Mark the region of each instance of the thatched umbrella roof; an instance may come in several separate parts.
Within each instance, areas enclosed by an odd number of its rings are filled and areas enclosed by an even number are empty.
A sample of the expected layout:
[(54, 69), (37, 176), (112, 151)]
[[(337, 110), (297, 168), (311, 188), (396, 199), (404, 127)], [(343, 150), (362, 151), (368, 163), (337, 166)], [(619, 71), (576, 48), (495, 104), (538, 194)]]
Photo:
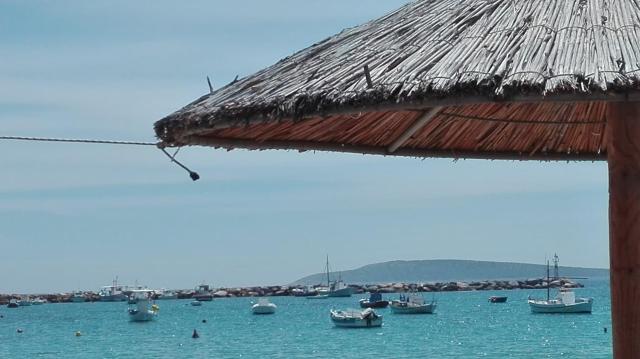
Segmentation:
[(413, 2), (384, 17), (344, 31), (280, 61), (274, 65), (204, 96), (156, 123), (156, 134), (166, 145), (175, 146), (199, 144), (227, 148), (329, 150), (398, 155), (485, 158), (597, 160), (606, 158), (605, 104), (597, 101), (640, 96), (634, 91), (640, 87), (640, 49), (633, 45), (640, 43), (640, 11), (633, 1), (606, 2), (595, 0), (567, 1), (445, 1)]
[(154, 124), (161, 146), (204, 145), (227, 148), (320, 150), (407, 156), (503, 159), (573, 160), (608, 160), (610, 189), (610, 252), (614, 354), (616, 358), (636, 358), (640, 348), (640, 93), (640, 5), (637, 0), (426, 0), (412, 3), (384, 17), (344, 31), (255, 74), (232, 83), (201, 98)]

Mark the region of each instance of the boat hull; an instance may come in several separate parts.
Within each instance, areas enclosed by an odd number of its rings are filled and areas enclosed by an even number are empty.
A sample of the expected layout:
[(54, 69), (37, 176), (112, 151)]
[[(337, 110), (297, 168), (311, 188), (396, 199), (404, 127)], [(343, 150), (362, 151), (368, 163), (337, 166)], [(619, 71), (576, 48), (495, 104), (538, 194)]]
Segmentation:
[(555, 304), (544, 304), (539, 302), (533, 301), (529, 301), (530, 308), (532, 313), (545, 314), (567, 314), (588, 313), (592, 313), (592, 307), (593, 301), (588, 301), (578, 302), (571, 304), (565, 304), (561, 303)]
[(388, 307), (389, 303), (388, 301), (380, 301), (370, 302), (367, 300), (363, 300), (361, 301), (360, 302), (360, 307), (363, 308), (384, 308)]
[(329, 297), (329, 296), (325, 294), (326, 295), (319, 295), (304, 297), (307, 299), (311, 300), (328, 299)]
[(489, 302), (494, 303), (506, 303), (508, 298), (506, 297), (502, 297), (494, 296), (489, 298)]
[(144, 322), (151, 321), (155, 319), (156, 315), (157, 314), (152, 311), (129, 311), (129, 317), (130, 321), (135, 322)]
[(196, 295), (198, 296), (194, 296), (193, 298), (198, 301), (203, 302), (205, 301), (208, 302), (213, 300), (213, 296), (211, 295)]
[(390, 305), (391, 309), (394, 314), (433, 314), (436, 308), (436, 304), (411, 305), (406, 305), (406, 303), (402, 303), (392, 302)]
[(9, 308), (17, 308), (19, 307), (17, 303), (10, 303), (6, 306)]
[(383, 318), (382, 316), (368, 316), (364, 318), (354, 317), (347, 317), (339, 315), (339, 312), (331, 311), (331, 319), (333, 323), (336, 327), (345, 328), (373, 328), (382, 326)]
[(259, 305), (257, 304), (252, 307), (252, 313), (258, 315), (264, 315), (273, 314), (276, 312), (276, 308), (278, 308), (274, 305)]
[(116, 302), (127, 301), (128, 299), (126, 295), (122, 294), (116, 294), (112, 295), (104, 295), (100, 297), (100, 301), (105, 302)]
[(353, 289), (354, 288), (348, 287), (340, 289), (331, 291), (327, 294), (330, 297), (351, 297), (353, 293)]

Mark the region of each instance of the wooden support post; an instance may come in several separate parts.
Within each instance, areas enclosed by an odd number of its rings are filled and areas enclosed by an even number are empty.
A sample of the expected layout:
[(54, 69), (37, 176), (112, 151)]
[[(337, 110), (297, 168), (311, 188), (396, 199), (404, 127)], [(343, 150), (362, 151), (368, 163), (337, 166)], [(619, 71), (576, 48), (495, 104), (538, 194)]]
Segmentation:
[(619, 359), (636, 358), (640, 357), (640, 102), (609, 102), (607, 112), (607, 153), (609, 172), (609, 198), (610, 246), (611, 307), (613, 326), (613, 344), (614, 358)]

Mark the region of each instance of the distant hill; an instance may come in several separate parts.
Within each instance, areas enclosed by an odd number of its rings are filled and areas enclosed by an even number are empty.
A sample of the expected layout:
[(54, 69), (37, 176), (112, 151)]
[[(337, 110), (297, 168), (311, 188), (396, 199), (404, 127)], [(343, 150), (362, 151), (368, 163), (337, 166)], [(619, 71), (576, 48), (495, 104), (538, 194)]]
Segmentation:
[[(356, 269), (339, 272), (345, 282), (355, 284), (398, 282), (429, 282), (518, 279), (539, 278), (546, 275), (546, 266), (535, 264), (500, 262), (461, 260), (415, 260), (411, 261), (392, 261), (367, 265)], [(609, 269), (570, 267), (559, 266), (559, 276), (574, 277), (602, 278), (609, 276)], [(297, 280), (292, 284), (312, 285), (326, 282), (326, 273), (318, 273)], [(337, 277), (337, 273), (331, 273), (332, 279)]]

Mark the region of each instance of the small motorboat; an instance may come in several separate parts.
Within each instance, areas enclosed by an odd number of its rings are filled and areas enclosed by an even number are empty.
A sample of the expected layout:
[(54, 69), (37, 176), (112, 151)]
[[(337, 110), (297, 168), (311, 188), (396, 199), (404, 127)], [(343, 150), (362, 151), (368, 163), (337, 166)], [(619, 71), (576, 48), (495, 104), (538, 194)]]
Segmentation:
[(18, 306), (31, 306), (33, 304), (31, 300), (28, 298), (21, 298), (21, 299), (17, 301)]
[(202, 302), (198, 300), (193, 300), (190, 304), (193, 306), (202, 306)]
[(508, 298), (509, 297), (503, 296), (492, 296), (489, 298), (489, 302), (494, 303), (506, 303)]
[(391, 309), (394, 314), (433, 314), (436, 308), (436, 304), (435, 300), (430, 303), (426, 303), (423, 297), (416, 294), (411, 294), (406, 296), (401, 295), (399, 300), (393, 300), (390, 304)]
[(169, 300), (178, 299), (178, 293), (174, 291), (169, 290), (165, 290), (164, 289), (159, 292), (160, 293), (156, 293), (157, 295), (156, 300)]
[(382, 326), (383, 318), (382, 316), (377, 314), (372, 308), (368, 308), (363, 311), (351, 310), (330, 310), (330, 316), (332, 321), (336, 327), (353, 328), (369, 328)]
[(44, 299), (37, 297), (39, 298), (37, 298), (33, 300), (32, 299), (32, 304), (35, 305), (41, 305), (46, 303), (48, 302)]
[(17, 308), (19, 307), (18, 302), (16, 299), (10, 299), (9, 303), (7, 305), (8, 308)]
[(370, 293), (369, 299), (361, 299), (359, 302), (361, 308), (385, 308), (389, 305), (388, 301), (382, 299), (382, 294), (378, 292), (374, 292)]
[(258, 302), (252, 306), (252, 310), (253, 314), (274, 314), (277, 308), (277, 306), (269, 301), (267, 298), (260, 298)]
[(135, 303), (128, 308), (128, 312), (130, 321), (139, 322), (143, 322), (150, 321), (154, 320), (157, 316), (159, 309), (157, 305), (152, 302), (153, 291), (149, 290), (133, 290), (130, 295), (130, 298), (134, 299)]
[(76, 292), (71, 296), (70, 301), (74, 303), (83, 303), (87, 301), (87, 297), (85, 296), (83, 292)]

